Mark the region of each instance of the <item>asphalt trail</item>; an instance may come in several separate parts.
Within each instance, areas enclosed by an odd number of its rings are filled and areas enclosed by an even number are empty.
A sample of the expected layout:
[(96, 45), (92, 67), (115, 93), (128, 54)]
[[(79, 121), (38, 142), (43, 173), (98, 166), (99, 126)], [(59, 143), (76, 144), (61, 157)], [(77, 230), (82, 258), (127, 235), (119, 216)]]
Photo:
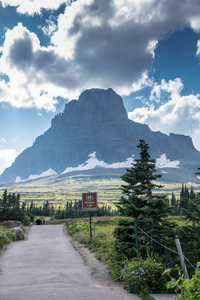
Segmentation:
[(0, 300), (62, 300), (66, 299), (75, 300), (98, 300), (102, 299), (119, 300), (139, 300), (137, 296), (127, 293), (120, 287), (110, 287), (99, 284), (95, 281), (92, 275), (92, 269), (84, 264), (83, 259), (71, 244), (69, 238), (64, 232), (62, 225), (48, 225), (44, 226), (32, 226), (27, 239), (10, 244), (6, 250), (1, 253), (0, 258)]

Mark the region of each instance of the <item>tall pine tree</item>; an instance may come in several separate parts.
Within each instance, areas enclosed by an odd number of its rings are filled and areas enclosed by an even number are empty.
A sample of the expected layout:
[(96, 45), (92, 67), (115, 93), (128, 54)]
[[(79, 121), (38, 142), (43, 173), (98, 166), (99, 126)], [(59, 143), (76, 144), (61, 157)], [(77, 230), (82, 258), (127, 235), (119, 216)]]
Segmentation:
[(174, 235), (174, 224), (168, 222), (166, 218), (169, 214), (170, 210), (169, 203), (165, 196), (159, 195), (154, 195), (153, 191), (161, 189), (163, 186), (155, 183), (155, 181), (163, 175), (157, 174), (156, 167), (156, 161), (150, 157), (148, 150), (149, 146), (144, 140), (140, 140), (138, 147), (140, 150), (140, 158), (135, 160), (131, 168), (126, 170), (126, 173), (122, 176), (122, 180), (126, 183), (121, 186), (121, 188), (123, 195), (116, 205), (121, 216), (130, 217), (129, 221), (124, 220), (120, 220), (118, 226), (115, 230), (114, 234), (115, 238), (115, 251), (124, 252), (125, 256), (129, 257), (133, 255), (133, 246), (131, 242), (135, 243), (133, 223), (135, 221), (138, 226), (142, 231), (138, 230), (138, 234), (140, 249), (144, 256), (147, 252), (152, 251), (156, 252), (161, 255), (164, 253), (164, 248), (161, 247), (150, 238), (152, 238), (164, 244), (169, 246), (169, 241), (171, 245), (171, 239)]

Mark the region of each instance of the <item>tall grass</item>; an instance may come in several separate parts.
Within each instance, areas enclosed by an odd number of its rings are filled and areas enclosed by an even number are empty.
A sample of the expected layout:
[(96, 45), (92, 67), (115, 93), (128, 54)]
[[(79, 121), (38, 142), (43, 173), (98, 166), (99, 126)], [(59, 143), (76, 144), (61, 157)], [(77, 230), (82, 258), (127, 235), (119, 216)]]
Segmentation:
[(112, 251), (114, 239), (113, 234), (114, 229), (117, 223), (118, 217), (114, 217), (110, 218), (96, 218), (93, 220), (92, 227), (92, 233), (93, 237), (91, 242), (90, 237), (90, 228), (89, 223), (79, 222), (68, 225), (68, 230), (69, 234), (73, 237), (73, 239), (79, 242), (80, 243), (86, 244), (90, 250), (94, 251), (95, 253), (96, 258), (100, 260), (104, 263), (109, 264), (110, 258), (110, 254)]

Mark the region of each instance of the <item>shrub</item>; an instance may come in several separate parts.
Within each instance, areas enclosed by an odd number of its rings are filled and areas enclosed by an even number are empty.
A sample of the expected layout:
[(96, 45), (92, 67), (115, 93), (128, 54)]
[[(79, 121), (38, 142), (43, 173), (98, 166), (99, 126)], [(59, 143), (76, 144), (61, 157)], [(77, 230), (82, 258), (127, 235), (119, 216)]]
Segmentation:
[(28, 216), (27, 215), (24, 221), (23, 225), (26, 226), (30, 225), (30, 220)]
[(70, 235), (74, 235), (76, 233), (81, 232), (87, 229), (89, 230), (89, 224), (87, 223), (82, 222), (78, 222), (73, 224), (72, 224), (68, 226), (68, 232)]
[(12, 241), (13, 241), (17, 240), (17, 236), (16, 236), (15, 232), (9, 231), (4, 231), (6, 232), (1, 232), (0, 235), (0, 251), (4, 245), (8, 244)]
[(181, 300), (185, 299), (195, 300), (200, 299), (200, 262), (198, 262), (197, 265), (197, 269), (195, 270), (195, 274), (193, 275), (191, 279), (184, 279), (183, 274), (181, 276), (181, 272), (179, 270), (179, 277), (177, 280), (173, 278), (172, 279), (167, 285), (167, 287), (171, 289), (171, 288), (176, 289), (173, 291), (177, 293), (176, 299), (181, 299)]
[(90, 242), (89, 225), (90, 224), (82, 222), (78, 222), (73, 224), (72, 224), (68, 226), (68, 233), (73, 236), (74, 240), (75, 240), (81, 243), (86, 244)]
[(147, 295), (150, 293), (160, 293), (166, 291), (167, 280), (167, 276), (162, 276), (164, 270), (163, 269), (162, 263), (158, 263), (154, 260), (148, 257), (147, 260), (139, 260), (125, 261), (125, 265), (121, 272), (123, 283), (124, 281), (124, 286), (127, 291), (131, 293), (135, 293), (139, 295)]

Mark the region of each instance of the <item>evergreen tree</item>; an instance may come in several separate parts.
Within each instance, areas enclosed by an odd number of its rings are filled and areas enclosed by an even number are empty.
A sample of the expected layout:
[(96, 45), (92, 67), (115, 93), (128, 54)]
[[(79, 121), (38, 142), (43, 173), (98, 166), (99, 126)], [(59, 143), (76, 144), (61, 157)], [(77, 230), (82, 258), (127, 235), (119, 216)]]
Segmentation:
[(7, 206), (8, 202), (8, 195), (7, 190), (5, 190), (2, 196), (2, 208), (5, 208), (6, 209), (8, 205)]
[(16, 206), (16, 207), (20, 208), (20, 194), (17, 194), (16, 201), (15, 200)]
[(187, 221), (188, 223), (191, 222), (192, 224), (192, 226), (200, 226), (200, 198), (198, 197), (195, 199), (188, 199), (188, 207), (186, 208), (182, 208), (181, 212), (184, 217)]
[(179, 209), (178, 202), (175, 196), (174, 192), (172, 192), (171, 202), (172, 214), (173, 215), (178, 215), (179, 213)]
[[(152, 182), (163, 176), (156, 173), (155, 160), (151, 158), (148, 152), (149, 147), (144, 140), (140, 140), (140, 144), (136, 147), (140, 148), (140, 159), (136, 159), (131, 168), (126, 170), (126, 172), (121, 178), (126, 184), (121, 186), (122, 193), (124, 194), (116, 205), (121, 215), (135, 218), (144, 220), (143, 219), (149, 216), (149, 212), (151, 216), (152, 214), (149, 209), (152, 205), (152, 200), (154, 206), (157, 200), (163, 199), (163, 197), (157, 197), (153, 196), (153, 190), (162, 188), (162, 185), (158, 185)], [(165, 208), (164, 211), (168, 211), (164, 201), (162, 201)], [(161, 217), (157, 216), (156, 224)]]
[(172, 192), (171, 205), (174, 209), (176, 205), (176, 198), (174, 192)]
[(190, 194), (190, 199), (195, 199), (196, 195), (194, 191), (194, 187), (192, 186), (191, 185)]
[(25, 214), (25, 205), (23, 204), (21, 208), (20, 205), (20, 198), (19, 193), (16, 197), (15, 193), (11, 194), (11, 193), (8, 194), (7, 190), (5, 190), (2, 196), (0, 210), (0, 222), (2, 222), (8, 220), (18, 220), (23, 222)]
[(50, 216), (50, 207), (48, 199), (43, 205), (43, 214), (46, 216)]
[(30, 212), (31, 212), (34, 206), (33, 199), (31, 202), (30, 208)]
[[(10, 203), (12, 205), (10, 205), (12, 209), (14, 209), (16, 205), (16, 197), (14, 192), (11, 196)], [(9, 193), (9, 195), (10, 195), (10, 194)]]
[(188, 209), (190, 195), (189, 190), (185, 184), (185, 187), (182, 183), (182, 188), (180, 194), (180, 198), (179, 211), (181, 215), (182, 213), (182, 209)]
[(189, 190), (185, 184), (185, 187), (182, 183), (182, 188), (180, 194), (180, 200), (183, 198), (189, 198), (190, 196)]
[[(126, 170), (126, 173), (121, 177), (124, 182), (126, 182), (126, 185), (122, 185), (121, 187), (122, 193), (129, 197), (129, 196), (134, 195), (144, 195), (146, 199), (152, 200), (152, 190), (157, 188), (158, 189), (163, 187), (164, 186), (154, 184), (152, 181), (162, 177), (162, 175), (160, 174), (156, 174), (155, 160), (151, 158), (148, 152), (149, 147), (147, 143), (143, 140), (140, 140), (140, 144), (136, 147), (140, 148), (140, 159), (136, 159), (134, 164), (132, 168)], [(122, 196), (121, 200), (123, 204), (123, 198)], [(116, 206), (119, 208), (119, 205)], [(123, 206), (124, 208), (124, 203)]]
[[(134, 236), (133, 219), (137, 224), (146, 234), (139, 232), (139, 238), (140, 250), (145, 255), (147, 251), (151, 250), (161, 255), (163, 254), (165, 248), (162, 248), (151, 239), (148, 236), (166, 245), (170, 241), (170, 237), (174, 236), (173, 228), (176, 226), (165, 219), (169, 214), (170, 210), (169, 203), (166, 198), (166, 196), (157, 195), (153, 196), (153, 190), (162, 188), (164, 186), (154, 183), (155, 180), (162, 177), (162, 175), (157, 174), (155, 160), (151, 158), (148, 152), (149, 146), (144, 140), (140, 140), (138, 147), (140, 150), (140, 158), (135, 160), (132, 167), (126, 170), (126, 173), (122, 176), (122, 180), (126, 183), (121, 186), (121, 188), (123, 195), (116, 205), (120, 214), (120, 215), (133, 218), (129, 221), (121, 220), (114, 233), (115, 238), (115, 247), (116, 251), (121, 252), (125, 251), (126, 256), (129, 251), (127, 248), (126, 239), (123, 238), (127, 236), (127, 240), (130, 244), (130, 227), (132, 227), (133, 242), (135, 243)], [(133, 253), (133, 247), (130, 251)]]

